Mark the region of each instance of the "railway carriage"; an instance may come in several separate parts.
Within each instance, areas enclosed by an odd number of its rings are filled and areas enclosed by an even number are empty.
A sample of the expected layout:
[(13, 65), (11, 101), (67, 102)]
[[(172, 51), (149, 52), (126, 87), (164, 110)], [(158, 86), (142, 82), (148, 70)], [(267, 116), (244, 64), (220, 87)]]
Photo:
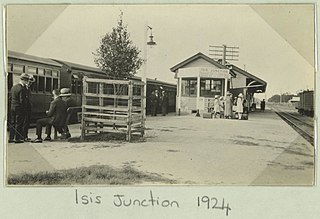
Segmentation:
[[(34, 123), (37, 119), (45, 117), (48, 109), (52, 100), (52, 95), (51, 93), (53, 89), (70, 88), (72, 95), (71, 95), (79, 109), (74, 111), (74, 114), (70, 117), (70, 122), (73, 123), (77, 122), (77, 112), (81, 111), (82, 95), (83, 86), (82, 81), (83, 77), (86, 76), (92, 78), (110, 79), (98, 68), (91, 67), (64, 61), (38, 57), (12, 51), (8, 51), (8, 72), (7, 76), (8, 96), (8, 114), (10, 111), (10, 92), (12, 85), (18, 83), (21, 73), (27, 73), (34, 76), (36, 82), (32, 84), (31, 91), (32, 94), (31, 99), (32, 106), (31, 123)], [(175, 112), (176, 89), (176, 85), (152, 79), (147, 79), (147, 113), (149, 113), (151, 108), (149, 98), (152, 91), (156, 89), (160, 90), (162, 89), (166, 91), (168, 96), (168, 103), (167, 112)], [(134, 77), (133, 80), (142, 80), (138, 77)], [(160, 105), (158, 109), (161, 113)]]
[(15, 52), (11, 51), (8, 51), (7, 81), (8, 95), (8, 112), (10, 112), (10, 99), (11, 89), (13, 85), (19, 82), (20, 77), (21, 73), (28, 73), (29, 75), (33, 75), (36, 81), (33, 84), (31, 88), (32, 98), (32, 115), (31, 122), (34, 122), (36, 119), (45, 117), (45, 111), (49, 108), (52, 97), (51, 93), (53, 89), (60, 89), (60, 79), (61, 69), (62, 65), (55, 61), (50, 59), (42, 58)]
[(300, 99), (298, 103), (296, 108), (297, 108), (299, 113), (303, 115), (312, 116), (313, 116), (314, 112), (314, 91), (311, 91), (307, 90), (300, 93), (299, 92), (299, 97)]

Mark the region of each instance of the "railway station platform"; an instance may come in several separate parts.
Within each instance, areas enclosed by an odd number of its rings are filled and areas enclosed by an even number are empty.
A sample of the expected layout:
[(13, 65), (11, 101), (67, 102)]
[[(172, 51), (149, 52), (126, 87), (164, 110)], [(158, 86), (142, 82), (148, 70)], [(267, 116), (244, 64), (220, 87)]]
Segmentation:
[[(269, 109), (264, 112), (257, 111), (249, 114), (249, 120), (206, 119), (192, 115), (184, 116), (171, 115), (167, 116), (147, 117), (146, 125), (147, 129), (144, 141), (139, 141), (130, 143), (122, 141), (96, 141), (92, 142), (64, 141), (57, 141), (38, 143), (8, 144), (7, 151), (7, 165), (9, 174), (17, 174), (23, 172), (49, 171), (53, 169), (65, 169), (83, 166), (98, 165), (108, 165), (116, 167), (130, 166), (144, 172), (158, 174), (167, 178), (176, 180), (177, 184), (216, 185), (312, 185), (314, 181), (314, 147), (303, 138), (276, 114)], [(76, 124), (69, 127), (72, 137), (80, 136), (80, 125)], [(35, 129), (30, 129), (30, 137), (34, 137)]]

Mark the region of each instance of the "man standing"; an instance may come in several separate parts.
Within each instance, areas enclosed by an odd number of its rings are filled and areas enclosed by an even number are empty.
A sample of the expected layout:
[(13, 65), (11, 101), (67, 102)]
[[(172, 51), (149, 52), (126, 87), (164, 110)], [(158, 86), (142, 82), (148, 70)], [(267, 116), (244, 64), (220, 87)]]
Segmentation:
[(35, 81), (35, 79), (32, 74), (29, 78), (28, 82), (26, 86), (26, 106), (24, 122), (23, 127), (23, 131), (24, 141), (31, 141), (31, 140), (28, 136), (28, 130), (30, 125), (31, 111), (32, 106), (31, 105), (31, 86)]
[[(60, 96), (62, 99), (66, 104), (67, 110), (70, 110), (69, 107), (75, 107), (76, 105), (75, 101), (71, 98), (71, 93), (69, 88), (62, 88), (60, 91)], [(70, 138), (71, 136), (71, 135), (68, 128), (67, 124), (65, 124), (64, 131), (66, 135), (66, 138)], [(67, 112), (67, 117), (69, 116), (70, 118), (70, 112)]]
[(59, 90), (53, 90), (52, 92), (54, 100), (50, 103), (50, 107), (48, 111), (47, 112), (47, 118), (45, 118), (37, 120), (36, 125), (36, 132), (37, 138), (32, 142), (37, 143), (41, 143), (42, 141), (41, 134), (42, 136), (42, 127), (46, 126), (46, 131), (47, 137), (43, 140), (48, 141), (52, 140), (51, 139), (51, 131), (52, 125), (60, 128), (61, 127), (63, 128), (65, 124), (66, 119), (67, 111), (66, 103), (61, 99)]
[(24, 141), (24, 137), (23, 128), (26, 110), (27, 100), (26, 96), (27, 94), (26, 86), (28, 82), (29, 78), (29, 74), (23, 73), (20, 77), (20, 81), (19, 83), (14, 85), (11, 89), (11, 105), (10, 114), (11, 122), (10, 126), (9, 143), (23, 143)]
[(263, 113), (265, 109), (265, 99), (263, 99), (260, 104), (261, 110)]
[(160, 98), (161, 100), (161, 106), (162, 112), (162, 116), (166, 116), (167, 112), (167, 100), (168, 100), (166, 92), (163, 90)]
[(152, 91), (151, 98), (151, 116), (157, 116), (158, 101), (159, 97), (158, 90), (156, 89), (153, 93)]

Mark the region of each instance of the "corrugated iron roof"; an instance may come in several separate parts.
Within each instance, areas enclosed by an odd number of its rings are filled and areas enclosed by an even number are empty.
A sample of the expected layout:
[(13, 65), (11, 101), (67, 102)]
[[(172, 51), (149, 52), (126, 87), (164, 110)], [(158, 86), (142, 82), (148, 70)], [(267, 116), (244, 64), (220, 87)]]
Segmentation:
[(96, 67), (87, 66), (76, 63), (71, 62), (67, 61), (57, 60), (59, 59), (53, 59), (56, 61), (72, 69), (78, 70), (82, 70), (94, 72), (99, 73), (103, 73), (101, 69)]
[(44, 58), (27, 54), (22, 53), (14, 51), (8, 50), (8, 58), (12, 58), (16, 59), (29, 61), (32, 62), (44, 64), (60, 67), (63, 65), (53, 60), (48, 58)]

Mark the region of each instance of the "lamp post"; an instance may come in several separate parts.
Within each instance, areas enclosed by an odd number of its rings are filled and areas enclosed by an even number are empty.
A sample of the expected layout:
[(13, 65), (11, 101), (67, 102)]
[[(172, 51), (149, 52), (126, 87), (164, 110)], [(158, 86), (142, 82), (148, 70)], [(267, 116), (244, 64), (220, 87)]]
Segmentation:
[[(147, 46), (153, 47), (152, 46), (156, 45), (156, 44), (153, 39), (152, 31), (152, 27), (151, 27), (146, 24), (145, 26), (145, 30), (144, 37), (145, 35), (144, 44), (144, 60), (145, 60), (143, 72), (142, 81), (145, 83), (144, 88), (143, 108), (143, 123), (145, 123), (146, 117), (146, 106), (147, 98), (146, 100), (147, 84)], [(150, 29), (149, 42), (148, 39), (148, 32)]]

